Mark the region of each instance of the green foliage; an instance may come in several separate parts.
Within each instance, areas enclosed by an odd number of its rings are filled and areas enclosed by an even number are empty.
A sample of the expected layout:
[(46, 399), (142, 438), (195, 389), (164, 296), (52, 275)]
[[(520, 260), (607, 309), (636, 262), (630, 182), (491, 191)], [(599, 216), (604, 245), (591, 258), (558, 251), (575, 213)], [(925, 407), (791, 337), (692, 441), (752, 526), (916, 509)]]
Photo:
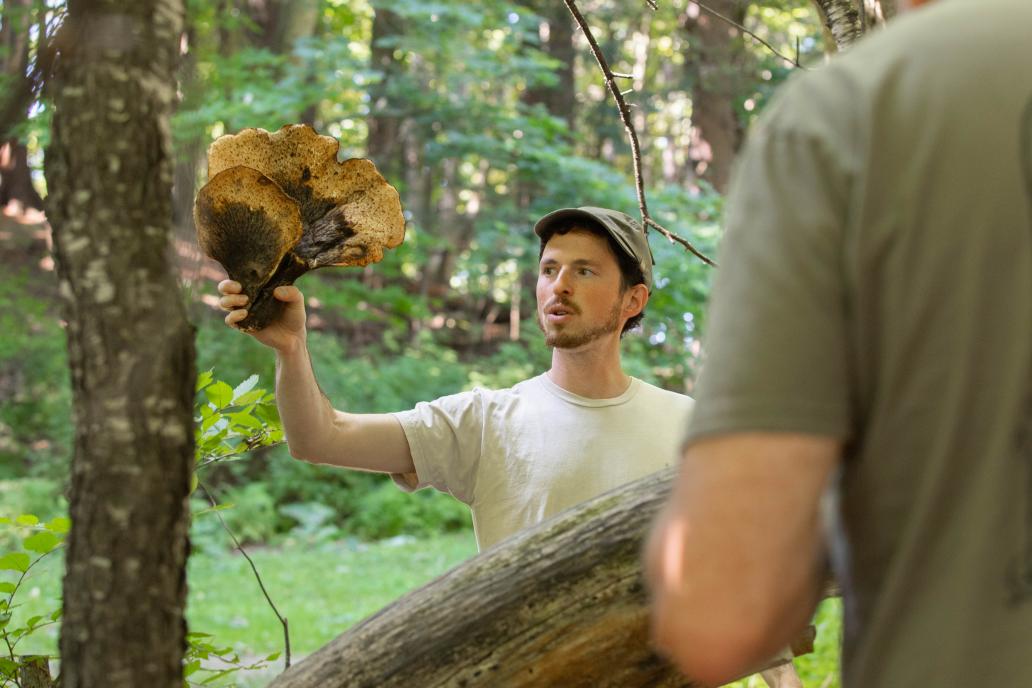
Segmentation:
[(247, 452), (257, 447), (273, 445), (284, 441), (273, 394), (257, 387), (258, 375), (252, 375), (235, 387), (214, 378), (213, 372), (209, 370), (199, 375), (196, 385), (197, 391), (205, 396), (196, 403), (195, 431), (196, 453), (199, 470), (215, 463), (237, 460)]
[(13, 268), (0, 277), (0, 298), (5, 304), (0, 316), (0, 372), (0, 478), (9, 478), (28, 474), (53, 477), (63, 472), (71, 441), (71, 398), (64, 333), (54, 315), (54, 305), (47, 293), (39, 294), (39, 283), (25, 268)]
[(219, 646), (214, 643), (211, 634), (195, 632), (187, 633), (187, 647), (183, 660), (184, 687), (208, 685), (224, 685), (223, 681), (239, 672), (256, 671), (266, 668), (270, 662), (277, 660), (281, 654), (277, 651), (257, 660), (246, 661), (230, 647)]
[(21, 514), (16, 517), (0, 517), (0, 525), (4, 531), (4, 541), (10, 541), (14, 536), (20, 543), (0, 548), (0, 686), (17, 686), (18, 672), (27, 659), (17, 652), (19, 645), (40, 630), (58, 623), (61, 616), (61, 608), (59, 600), (51, 600), (49, 607), (44, 613), (35, 613), (28, 616), (15, 614), (21, 605), (17, 598), (32, 570), (46, 557), (62, 547), (70, 524), (65, 517), (57, 517), (45, 522), (31, 514)]
[(405, 493), (392, 483), (384, 482), (361, 497), (354, 517), (350, 524), (351, 529), (358, 535), (366, 539), (381, 539), (402, 534), (426, 535), (437, 534), (471, 527), (470, 513), (467, 506), (448, 496), (427, 490), (411, 494)]

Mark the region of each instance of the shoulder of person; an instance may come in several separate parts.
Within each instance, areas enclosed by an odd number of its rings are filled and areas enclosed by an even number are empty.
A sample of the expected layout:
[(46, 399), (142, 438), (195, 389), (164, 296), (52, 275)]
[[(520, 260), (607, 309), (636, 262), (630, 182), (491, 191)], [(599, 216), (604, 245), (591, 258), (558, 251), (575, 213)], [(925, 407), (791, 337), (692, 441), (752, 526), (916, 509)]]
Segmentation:
[(665, 403), (676, 405), (681, 405), (691, 407), (694, 403), (694, 399), (689, 395), (666, 389), (639, 379), (635, 378), (645, 394), (661, 400)]

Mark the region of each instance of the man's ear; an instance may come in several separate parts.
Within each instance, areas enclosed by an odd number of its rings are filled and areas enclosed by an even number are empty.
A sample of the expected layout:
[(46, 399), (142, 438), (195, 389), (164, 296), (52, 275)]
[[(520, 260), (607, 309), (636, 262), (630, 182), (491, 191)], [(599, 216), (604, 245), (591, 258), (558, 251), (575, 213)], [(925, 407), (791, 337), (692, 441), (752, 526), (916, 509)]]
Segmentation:
[(649, 293), (648, 289), (642, 282), (629, 288), (624, 295), (624, 314), (628, 319), (637, 315), (643, 311), (649, 298)]

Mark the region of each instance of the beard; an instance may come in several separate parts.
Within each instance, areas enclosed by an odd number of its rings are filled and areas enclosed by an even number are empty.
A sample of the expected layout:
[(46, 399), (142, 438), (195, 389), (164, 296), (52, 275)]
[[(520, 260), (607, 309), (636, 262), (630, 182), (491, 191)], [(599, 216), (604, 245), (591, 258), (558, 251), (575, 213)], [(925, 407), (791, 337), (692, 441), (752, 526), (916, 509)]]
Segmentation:
[(542, 313), (538, 310), (537, 319), (539, 328), (545, 335), (545, 342), (547, 346), (562, 349), (575, 349), (617, 331), (621, 326), (620, 318), (621, 306), (618, 302), (610, 312), (606, 321), (600, 325), (577, 331), (549, 330), (546, 326)]

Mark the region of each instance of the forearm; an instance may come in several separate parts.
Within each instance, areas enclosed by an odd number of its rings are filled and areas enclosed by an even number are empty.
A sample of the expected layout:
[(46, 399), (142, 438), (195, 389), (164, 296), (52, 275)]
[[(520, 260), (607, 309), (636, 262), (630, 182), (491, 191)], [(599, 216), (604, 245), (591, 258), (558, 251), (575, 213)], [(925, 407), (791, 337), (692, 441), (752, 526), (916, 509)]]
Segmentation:
[[(709, 528), (704, 524), (692, 529), (692, 535), (685, 537), (686, 521), (678, 513), (667, 513), (657, 526), (648, 553), (649, 577), (652, 583), (653, 633), (656, 646), (678, 664), (687, 675), (708, 685), (721, 685), (751, 672), (796, 640), (809, 622), (820, 591), (819, 554), (808, 556), (797, 548), (797, 554), (786, 570), (775, 571), (777, 564), (734, 551), (719, 527)], [(681, 552), (674, 556), (671, 547)]]
[(292, 456), (302, 460), (364, 470), (393, 473), (410, 473), (415, 472), (407, 440), (399, 422), (390, 414), (351, 414), (335, 410), (318, 385), (307, 349), (302, 342), (293, 348), (277, 350), (276, 377), (276, 398), (285, 436)]
[(806, 625), (817, 599), (823, 573), (824, 549), (819, 509), (820, 498), (837, 457), (838, 443), (832, 439), (782, 433), (754, 433), (704, 441), (688, 449), (670, 501), (652, 534), (647, 559), (650, 582), (653, 588), (653, 629), (657, 645), (674, 659), (691, 677), (716, 685), (741, 675), (790, 643)]
[(325, 447), (333, 441), (333, 437), (340, 429), (336, 422), (336, 412), (319, 387), (313, 370), (309, 353), (303, 341), (288, 350), (276, 350), (276, 401), (285, 435), (291, 454), (297, 458), (309, 461), (320, 461), (319, 453), (325, 453)]

